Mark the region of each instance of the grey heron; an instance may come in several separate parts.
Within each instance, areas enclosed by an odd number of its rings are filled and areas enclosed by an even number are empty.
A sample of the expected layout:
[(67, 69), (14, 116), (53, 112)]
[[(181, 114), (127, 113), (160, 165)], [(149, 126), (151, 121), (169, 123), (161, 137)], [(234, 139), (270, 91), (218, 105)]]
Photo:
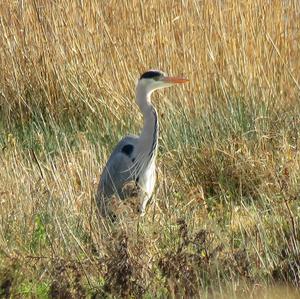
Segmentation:
[(136, 102), (143, 115), (143, 126), (140, 136), (132, 135), (125, 136), (116, 146), (111, 154), (101, 175), (97, 191), (96, 200), (102, 216), (112, 215), (108, 208), (108, 201), (113, 195), (117, 195), (122, 201), (129, 195), (124, 191), (124, 187), (128, 182), (133, 182), (137, 188), (140, 201), (139, 211), (143, 216), (147, 203), (152, 195), (154, 189), (156, 178), (156, 159), (158, 144), (158, 114), (151, 102), (151, 95), (153, 91), (171, 86), (175, 84), (187, 82), (189, 80), (178, 77), (171, 77), (158, 70), (150, 70), (141, 75), (136, 88)]

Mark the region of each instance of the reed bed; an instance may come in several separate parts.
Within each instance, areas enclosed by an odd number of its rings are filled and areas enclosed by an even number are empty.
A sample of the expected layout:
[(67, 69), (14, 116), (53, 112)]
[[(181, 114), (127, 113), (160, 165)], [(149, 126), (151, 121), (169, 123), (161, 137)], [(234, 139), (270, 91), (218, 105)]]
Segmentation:
[[(57, 298), (182, 298), (195, 297), (204, 298), (298, 298), (300, 281), (299, 206), (300, 182), (299, 119), (300, 61), (300, 1), (229, 0), (225, 1), (140, 1), (70, 1), (19, 0), (0, 3), (0, 236), (0, 297)], [(158, 161), (158, 180), (154, 198), (144, 218), (133, 215), (129, 204), (120, 206), (118, 222), (113, 225), (98, 217), (94, 201), (95, 192), (100, 173), (114, 145), (125, 133), (139, 133), (142, 119), (134, 102), (135, 82), (141, 73), (150, 68), (160, 69), (170, 74), (187, 76), (190, 80), (189, 84), (154, 94), (153, 100), (160, 117), (160, 133)]]

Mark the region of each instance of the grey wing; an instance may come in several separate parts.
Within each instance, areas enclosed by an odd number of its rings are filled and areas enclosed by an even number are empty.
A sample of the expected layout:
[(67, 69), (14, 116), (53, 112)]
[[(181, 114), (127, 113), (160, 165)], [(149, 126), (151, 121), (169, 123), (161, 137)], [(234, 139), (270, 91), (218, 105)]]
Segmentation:
[(102, 173), (99, 184), (97, 194), (97, 199), (99, 200), (108, 198), (115, 194), (119, 195), (122, 199), (122, 189), (125, 183), (132, 180), (132, 167), (134, 164), (134, 157), (132, 157), (132, 153), (134, 152), (134, 148), (138, 141), (138, 136), (132, 135), (128, 135), (119, 142), (110, 156), (106, 165)]

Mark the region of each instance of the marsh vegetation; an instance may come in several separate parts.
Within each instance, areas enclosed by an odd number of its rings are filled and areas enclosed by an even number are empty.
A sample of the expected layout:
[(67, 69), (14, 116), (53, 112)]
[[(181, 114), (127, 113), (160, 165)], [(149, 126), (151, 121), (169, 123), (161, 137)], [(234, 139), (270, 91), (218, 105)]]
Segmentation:
[[(300, 73), (300, 1), (231, 0), (227, 1), (122, 1), (55, 1), (28, 0), (24, 1), (3, 1), (0, 5), (0, 231), (0, 297), (23, 298), (100, 298), (104, 297), (157, 298), (178, 298), (182, 297), (219, 298), (299, 298), (300, 271), (300, 149), (299, 128), (300, 122), (299, 85)], [(154, 97), (160, 120), (157, 187), (146, 216), (142, 218), (131, 215), (129, 205), (124, 205), (117, 223), (111, 226), (98, 218), (95, 209), (94, 197), (100, 172), (116, 142), (127, 133), (139, 133), (141, 117), (134, 102), (135, 79), (148, 68), (161, 69), (171, 74), (188, 76), (189, 84), (157, 93)]]

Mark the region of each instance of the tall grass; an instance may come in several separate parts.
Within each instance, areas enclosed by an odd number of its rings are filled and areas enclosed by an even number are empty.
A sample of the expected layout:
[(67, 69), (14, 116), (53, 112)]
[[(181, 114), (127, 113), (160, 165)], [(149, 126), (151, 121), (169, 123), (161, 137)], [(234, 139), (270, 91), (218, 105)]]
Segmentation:
[[(299, 210), (300, 162), (299, 147), (300, 33), (299, 26), (300, 4), (296, 1), (135, 1), (68, 1), (5, 1), (0, 4), (0, 220), (0, 296), (69, 298), (90, 297), (184, 297), (235, 298), (248, 297), (275, 298), (284, 295), (297, 299), (300, 280)], [(141, 118), (133, 99), (135, 82), (140, 73), (150, 68), (158, 68), (175, 75), (186, 75), (190, 80), (190, 84), (154, 94), (153, 101), (159, 111), (161, 132), (158, 160), (158, 178), (155, 196), (144, 219), (133, 215), (129, 204), (119, 205), (119, 222), (113, 226), (98, 218), (95, 210), (94, 196), (100, 172), (113, 146), (125, 133), (139, 133)]]

